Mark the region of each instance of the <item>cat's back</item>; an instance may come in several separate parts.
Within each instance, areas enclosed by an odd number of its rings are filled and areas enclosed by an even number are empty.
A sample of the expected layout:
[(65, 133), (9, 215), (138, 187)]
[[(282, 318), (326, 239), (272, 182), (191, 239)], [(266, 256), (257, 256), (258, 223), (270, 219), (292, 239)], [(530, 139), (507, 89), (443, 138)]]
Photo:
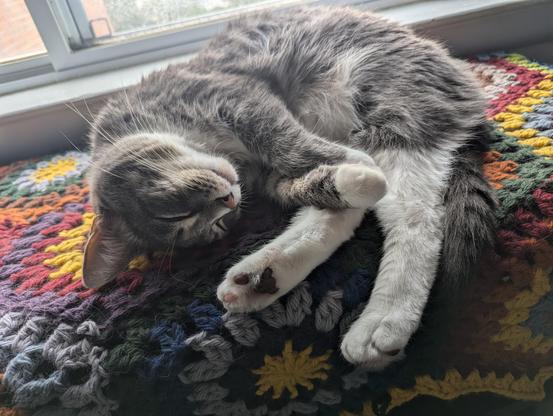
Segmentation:
[(214, 38), (187, 66), (205, 70), (216, 70), (222, 72), (239, 73), (262, 70), (273, 72), (279, 68), (283, 71), (291, 71), (299, 66), (304, 71), (324, 72), (335, 62), (338, 56), (362, 50), (367, 54), (367, 48), (372, 48), (372, 58), (389, 57), (388, 48), (401, 45), (404, 47), (420, 41), (408, 29), (372, 13), (364, 12), (350, 8), (324, 7), (290, 8), (283, 12), (264, 13), (245, 16), (231, 23), (225, 31)]
[(359, 126), (359, 118), (370, 119), (378, 126), (390, 123), (390, 114), (394, 114), (393, 124), (408, 124), (407, 130), (415, 128), (427, 136), (451, 127), (451, 120), (465, 120), (461, 124), (472, 125), (480, 122), (484, 102), (470, 73), (462, 62), (451, 57), (445, 49), (435, 42), (418, 36), (410, 29), (369, 12), (339, 7), (307, 7), (290, 9), (284, 12), (249, 16), (232, 23), (227, 30), (215, 37), (187, 66), (193, 73), (214, 74), (215, 78), (233, 77), (237, 76), (263, 83), (284, 101), (288, 107), (307, 127), (324, 136), (343, 136), (350, 130)]
[(185, 113), (193, 123), (211, 116), (208, 109), (228, 104), (228, 99), (267, 90), (279, 98), (306, 128), (324, 137), (343, 140), (353, 131), (362, 127), (365, 119), (374, 125), (389, 127), (402, 136), (417, 131), (420, 136), (432, 138), (439, 132), (457, 127), (465, 129), (480, 123), (484, 102), (473, 79), (463, 63), (450, 57), (447, 51), (435, 42), (417, 36), (410, 29), (371, 13), (349, 8), (333, 7), (306, 7), (277, 12), (246, 16), (232, 23), (187, 63), (176, 65), (147, 77), (137, 89), (143, 103), (152, 103), (153, 111), (159, 111), (159, 103), (168, 103), (163, 115), (164, 120), (170, 115), (181, 124)]
[(311, 92), (315, 88), (325, 88), (325, 82), (342, 81), (367, 95), (378, 92), (384, 96), (394, 95), (403, 98), (435, 93), (453, 101), (480, 100), (478, 93), (474, 94), (474, 81), (462, 62), (451, 57), (446, 49), (436, 42), (416, 35), (411, 29), (370, 12), (341, 7), (305, 7), (290, 9), (286, 11), (246, 16), (229, 25), (228, 29), (214, 38), (196, 57), (187, 64), (188, 68), (198, 73), (211, 73), (245, 76), (261, 80), (269, 85), (293, 107), (294, 98)]

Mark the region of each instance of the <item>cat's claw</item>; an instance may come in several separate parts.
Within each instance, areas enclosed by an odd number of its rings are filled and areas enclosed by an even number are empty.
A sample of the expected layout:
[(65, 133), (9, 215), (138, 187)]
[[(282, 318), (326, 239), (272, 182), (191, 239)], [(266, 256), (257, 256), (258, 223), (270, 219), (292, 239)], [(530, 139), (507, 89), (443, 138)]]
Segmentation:
[(344, 337), (341, 346), (342, 355), (350, 363), (364, 367), (370, 370), (378, 371), (383, 369), (392, 363), (405, 357), (404, 350), (413, 332), (408, 320), (403, 319), (400, 313), (392, 313), (385, 315), (375, 312), (363, 314), (353, 324)]

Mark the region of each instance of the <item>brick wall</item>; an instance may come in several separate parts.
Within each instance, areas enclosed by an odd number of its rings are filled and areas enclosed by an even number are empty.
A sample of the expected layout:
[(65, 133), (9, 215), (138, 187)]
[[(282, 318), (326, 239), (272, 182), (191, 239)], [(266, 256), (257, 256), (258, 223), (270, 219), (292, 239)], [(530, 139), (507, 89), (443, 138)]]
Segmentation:
[(31, 17), (26, 7), (24, 0), (0, 0), (0, 62), (29, 55), (31, 55), (45, 51), (43, 44), (35, 27)]
[[(0, 0), (0, 63), (14, 59), (45, 52), (45, 48), (35, 27), (32, 19), (24, 0)], [(109, 34), (109, 21), (103, 0), (83, 0), (83, 4), (89, 20), (101, 18), (106, 18), (108, 21), (99, 21), (93, 22), (94, 30), (97, 36), (105, 36)]]

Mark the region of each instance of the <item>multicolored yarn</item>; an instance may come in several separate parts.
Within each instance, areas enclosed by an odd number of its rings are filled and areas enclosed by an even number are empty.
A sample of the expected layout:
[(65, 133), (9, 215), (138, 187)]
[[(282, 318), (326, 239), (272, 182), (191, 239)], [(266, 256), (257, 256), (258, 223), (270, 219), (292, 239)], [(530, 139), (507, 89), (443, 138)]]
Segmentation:
[[(438, 299), (430, 304), (421, 329), (407, 349), (407, 359), (382, 373), (373, 374), (345, 363), (338, 351), (339, 340), (366, 302), (378, 267), (381, 239), (375, 219), (369, 214), (355, 236), (293, 292), (265, 310), (255, 314), (227, 314), (215, 300), (214, 289), (229, 264), (276, 234), (286, 223), (287, 215), (261, 201), (241, 227), (249, 233), (232, 236), (205, 249), (161, 254), (152, 261), (140, 256), (107, 288), (92, 291), (82, 287), (80, 266), (83, 246), (92, 218), (84, 172), (89, 162), (85, 152), (69, 152), (39, 161), (24, 161), (0, 168), (0, 416), (173, 414), (282, 416), (296, 414), (355, 415), (416, 414), (418, 396), (431, 396), (441, 400), (480, 400), (482, 393), (526, 401), (539, 401), (546, 397), (546, 381), (553, 376), (553, 294), (551, 282), (553, 254), (553, 67), (536, 64), (520, 55), (485, 55), (471, 62), (490, 98), (488, 117), (497, 126), (497, 138), (486, 158), (485, 171), (500, 198), (498, 248), (484, 256), (479, 275), (459, 311), (450, 314)], [(439, 413), (441, 401), (435, 400), (433, 413)]]

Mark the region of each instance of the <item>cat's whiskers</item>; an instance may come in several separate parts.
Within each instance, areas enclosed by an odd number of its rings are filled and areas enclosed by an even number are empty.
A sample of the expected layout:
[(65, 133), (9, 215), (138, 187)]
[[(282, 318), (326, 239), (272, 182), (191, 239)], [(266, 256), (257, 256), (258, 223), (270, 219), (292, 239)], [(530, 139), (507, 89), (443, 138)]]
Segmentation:
[[(144, 113), (148, 113), (146, 111), (146, 109), (141, 98), (140, 94), (137, 94), (136, 97), (141, 108)], [(145, 119), (144, 122), (147, 126), (147, 131), (149, 131), (152, 133), (156, 132), (155, 131), (153, 128), (153, 127), (149, 121)]]
[(177, 240), (181, 233), (179, 229), (175, 234), (173, 239), (172, 244), (170, 244), (164, 252), (164, 254), (161, 260), (159, 268), (157, 277), (159, 278), (166, 258), (168, 254), (169, 256), (169, 268), (171, 268), (171, 266), (173, 255), (174, 248)]
[[(114, 173), (103, 168), (98, 164), (91, 159), (90, 159), (88, 163), (92, 166), (93, 166), (108, 174), (118, 178), (123, 179), (122, 177)], [(69, 138), (63, 131), (59, 130), (57, 131), (78, 151), (82, 152), (82, 150), (71, 140)], [(88, 110), (89, 114), (91, 114), (90, 110), (87, 105), (85, 100), (85, 104)], [(90, 123), (85, 117), (85, 121), (90, 125)], [(77, 114), (79, 115), (83, 118), (84, 118), (81, 114)], [(72, 108), (68, 106), (68, 108), (72, 109), (75, 112)]]
[[(76, 104), (71, 103), (71, 106), (69, 103), (65, 103), (65, 106), (72, 111), (86, 122), (90, 128), (99, 133), (109, 142), (115, 145), (115, 143), (102, 132), (89, 120), (80, 112), (75, 105)], [(88, 105), (87, 105), (85, 100), (83, 100), (83, 101), (87, 107), (88, 108)], [(90, 115), (90, 109), (89, 109), (88, 110)]]
[[(147, 131), (144, 127), (143, 125), (137, 117), (131, 105), (129, 97), (127, 91), (126, 87), (123, 91), (128, 109), (131, 116), (132, 121), (135, 127), (137, 133), (141, 132), (142, 131)], [(139, 127), (140, 124), (140, 129)]]
[[(126, 104), (132, 119), (135, 129), (136, 133), (142, 133), (146, 132), (154, 134), (155, 132), (151, 125), (147, 122), (148, 126), (145, 126), (141, 119), (137, 115), (132, 106), (128, 94), (127, 89), (124, 89), (123, 91), (125, 98)], [(139, 102), (141, 102), (139, 96), (138, 97)], [(160, 156), (156, 151), (155, 153)]]
[(249, 208), (251, 207), (250, 202), (250, 196), (252, 195), (249, 190), (241, 190), (241, 198), (239, 206), (241, 211), (245, 211), (243, 212), (248, 213), (254, 212)]
[[(172, 244), (170, 245), (168, 249), (165, 253), (161, 264), (162, 266), (167, 254), (169, 254), (169, 264), (168, 262), (169, 267), (169, 271), (168, 276), (176, 280), (171, 272), (171, 267), (173, 259), (173, 255), (177, 239), (178, 239), (181, 234), (181, 230), (178, 230), (175, 234)], [(160, 271), (159, 273), (158, 271), (158, 279), (159, 277)], [(161, 267), (160, 265), (160, 269), (161, 271)]]
[[(136, 99), (138, 100), (138, 104), (144, 114), (148, 114), (154, 118), (155, 119), (156, 118), (155, 114), (152, 114), (147, 111), (145, 106), (140, 95), (141, 94), (136, 94)], [(148, 119), (144, 119), (142, 124), (142, 122), (139, 123), (143, 126), (146, 125), (146, 131), (150, 132), (151, 133), (155, 133), (158, 131), (157, 130)], [(166, 130), (170, 130), (169, 126)], [(156, 123), (156, 125), (158, 124), (160, 123)]]
[[(102, 129), (95, 125), (89, 120), (78, 110), (74, 104), (73, 105), (65, 104), (67, 108), (71, 109), (74, 113), (81, 117), (89, 126), (93, 130), (100, 134), (104, 139), (117, 148), (130, 154), (134, 161), (159, 173), (166, 173), (166, 172), (146, 159), (132, 151), (128, 149), (122, 149), (119, 144), (117, 140), (115, 140), (110, 136)], [(88, 107), (85, 100), (85, 105)]]
[(157, 277), (159, 280), (161, 273), (162, 269), (166, 258), (170, 249), (170, 245), (165, 251), (164, 249), (164, 253), (161, 259), (157, 273)]
[[(87, 162), (92, 166), (93, 166), (98, 169), (102, 170), (104, 172), (120, 179), (124, 179), (122, 177), (114, 173), (103, 168), (97, 164), (91, 159)], [(69, 138), (65, 133), (60, 130), (57, 131), (78, 151), (81, 152), (83, 151), (72, 141)]]
[[(127, 89), (124, 89), (123, 91), (125, 98), (126, 104), (130, 114), (137, 133), (145, 132), (156, 133), (149, 122), (147, 121), (142, 122), (141, 118), (138, 117), (130, 101), (128, 94)], [(165, 155), (170, 157), (167, 158), (172, 161), (179, 161), (179, 156), (177, 152), (169, 152)], [(138, 101), (142, 108), (142, 111), (145, 112), (145, 109), (139, 94), (137, 94), (136, 97)], [(161, 154), (154, 150), (155, 154), (161, 157)], [(147, 126), (144, 125), (146, 122)]]
[(170, 252), (169, 263), (169, 268), (170, 272), (169, 275), (171, 275), (171, 269), (173, 258), (174, 251), (176, 242), (179, 237), (181, 234), (181, 230), (180, 230), (175, 233), (175, 238), (174, 236), (173, 242), (171, 246)]

